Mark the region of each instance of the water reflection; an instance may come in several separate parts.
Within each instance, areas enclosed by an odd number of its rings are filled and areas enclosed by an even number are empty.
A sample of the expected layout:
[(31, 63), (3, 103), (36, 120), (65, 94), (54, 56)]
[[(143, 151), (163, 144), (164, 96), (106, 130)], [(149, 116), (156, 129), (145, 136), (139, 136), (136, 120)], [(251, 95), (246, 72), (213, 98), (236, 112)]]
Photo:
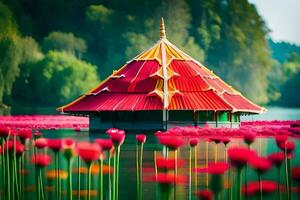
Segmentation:
[[(119, 195), (119, 199), (140, 199), (149, 200), (161, 198), (160, 190), (153, 178), (157, 176), (160, 171), (157, 167), (157, 158), (161, 157), (165, 157), (162, 145), (158, 144), (156, 136), (148, 135), (147, 140), (144, 146), (137, 146), (135, 136), (127, 133), (125, 142), (122, 146), (120, 153)], [(186, 145), (182, 148), (175, 150), (168, 151), (168, 159), (175, 159), (175, 169), (169, 173), (177, 175), (182, 175), (186, 176), (187, 180), (184, 184), (176, 184), (171, 193), (171, 199), (196, 199), (195, 195), (195, 191), (208, 189), (211, 176), (207, 173), (197, 173), (194, 169), (208, 166), (208, 163), (222, 161), (227, 162), (228, 158), (225, 150), (234, 146), (245, 146), (242, 139), (237, 138), (232, 140), (226, 145), (221, 142), (208, 141), (207, 139), (200, 139), (195, 146)], [(68, 199), (68, 163), (62, 153), (56, 154), (60, 164), (58, 175), (55, 170), (55, 161), (43, 170), (43, 181), (44, 185), (45, 199), (57, 199), (56, 192), (56, 185), (58, 183), (62, 200)], [(103, 199), (110, 199), (110, 188), (112, 168), (109, 152), (105, 152), (103, 163), (99, 162), (95, 162), (91, 169), (91, 199), (100, 199), (101, 184), (100, 169), (103, 169)], [(88, 166), (84, 163), (79, 163), (77, 158), (73, 161), (72, 174), (72, 179), (73, 199), (86, 199), (88, 191)], [(29, 148), (24, 155), (24, 167), (20, 172), (23, 178), (25, 195), (23, 199), (29, 199), (36, 198), (37, 193), (35, 179), (35, 171), (33, 166), (30, 162), (30, 155), (33, 155), (35, 150), (31, 142), (27, 144)], [(75, 140), (80, 141), (87, 140), (92, 141), (97, 138), (108, 138), (108, 136), (103, 134), (88, 136), (88, 132), (58, 131), (45, 131), (43, 136), (52, 138), (59, 137), (68, 137), (72, 136)], [(279, 151), (273, 139), (261, 138), (257, 138), (251, 146), (252, 149), (256, 150), (260, 156), (265, 156), (273, 152)], [(229, 189), (236, 184), (235, 173), (233, 170), (228, 170), (223, 177), (223, 190), (220, 195), (219, 199), (236, 199), (235, 193)], [(264, 179), (277, 181), (277, 169), (274, 168), (262, 175)], [(248, 167), (246, 178), (247, 176), (247, 181), (257, 181), (257, 172)], [(284, 185), (285, 175), (284, 167), (280, 167), (280, 180), (282, 185)], [(36, 151), (50, 154), (54, 159), (55, 155), (54, 152), (49, 150), (44, 149)], [(296, 155), (293, 159), (291, 165), (299, 165), (299, 158)], [(277, 193), (273, 193), (263, 199), (268, 199), (277, 198)], [(184, 165), (178, 164), (182, 160), (186, 161)], [(299, 153), (299, 148), (295, 150), (295, 155)], [(61, 181), (56, 183), (57, 175)], [(285, 198), (285, 192), (281, 197)], [(297, 139), (293, 141), (299, 143)], [(294, 198), (297, 197), (293, 192)]]

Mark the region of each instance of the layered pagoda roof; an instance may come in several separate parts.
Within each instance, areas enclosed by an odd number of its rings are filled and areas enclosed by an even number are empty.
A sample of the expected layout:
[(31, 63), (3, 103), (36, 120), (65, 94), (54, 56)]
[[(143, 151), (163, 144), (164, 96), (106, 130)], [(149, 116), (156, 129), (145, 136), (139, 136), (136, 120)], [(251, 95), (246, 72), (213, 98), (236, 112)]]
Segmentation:
[(233, 113), (237, 112), (248, 113), (262, 113), (264, 109), (247, 99), (239, 92), (222, 80), (210, 70), (168, 41), (166, 37), (163, 19), (160, 26), (160, 38), (157, 43), (128, 62), (118, 70), (114, 72), (97, 86), (74, 101), (57, 109), (60, 111), (72, 113), (86, 113), (106, 111), (139, 111), (162, 110), (182, 110), (205, 111), (227, 111)]

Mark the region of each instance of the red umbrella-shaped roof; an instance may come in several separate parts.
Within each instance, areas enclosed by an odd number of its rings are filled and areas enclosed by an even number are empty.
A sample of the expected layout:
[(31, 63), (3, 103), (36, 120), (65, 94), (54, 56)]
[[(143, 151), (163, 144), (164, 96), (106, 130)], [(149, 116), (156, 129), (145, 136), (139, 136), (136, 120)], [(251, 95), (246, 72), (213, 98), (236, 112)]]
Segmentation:
[(160, 30), (160, 40), (153, 46), (140, 54), (126, 64), (103, 81), (96, 87), (69, 104), (58, 108), (59, 111), (73, 113), (80, 112), (84, 113), (106, 111), (133, 111), (156, 110), (183, 110), (206, 111), (222, 111), (256, 113), (261, 113), (265, 109), (249, 101), (237, 91), (223, 81), (210, 70), (179, 49), (166, 39), (164, 24), (162, 19)]

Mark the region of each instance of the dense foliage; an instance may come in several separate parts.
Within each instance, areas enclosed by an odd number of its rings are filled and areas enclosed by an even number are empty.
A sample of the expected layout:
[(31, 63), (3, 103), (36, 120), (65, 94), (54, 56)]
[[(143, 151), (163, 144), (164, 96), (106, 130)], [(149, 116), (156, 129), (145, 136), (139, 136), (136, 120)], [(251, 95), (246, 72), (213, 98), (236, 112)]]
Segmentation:
[[(90, 89), (97, 80), (97, 75), (103, 79), (121, 66), (128, 60), (158, 40), (159, 36), (159, 19), (164, 16), (167, 30), (167, 38), (173, 43), (196, 59), (204, 63), (218, 75), (237, 89), (241, 91), (245, 96), (258, 103), (282, 103), (286, 105), (290, 105), (288, 100), (281, 94), (296, 95), (287, 85), (297, 83), (298, 79), (299, 67), (295, 67), (289, 71), (292, 65), (300, 65), (294, 60), (289, 60), (289, 55), (296, 47), (290, 48), (286, 46), (281, 48), (275, 43), (270, 43), (275, 50), (272, 55), (268, 42), (268, 29), (254, 6), (246, 0), (148, 0), (141, 1), (135, 0), (119, 1), (92, 0), (78, 1), (48, 0), (0, 0), (0, 53), (0, 70), (0, 103), (4, 95), (4, 103), (15, 103), (56, 104), (65, 103), (70, 99), (79, 95)], [(47, 59), (56, 69), (51, 72), (60, 77), (61, 81), (49, 81), (36, 73), (37, 68), (45, 69)], [(87, 65), (89, 69), (86, 75), (91, 78), (91, 84), (83, 84), (87, 79), (80, 77), (80, 73), (84, 68), (69, 66), (71, 57), (79, 62)], [(66, 62), (74, 74), (70, 75), (59, 68), (58, 61), (53, 58), (53, 54), (60, 57), (61, 62)], [(79, 86), (73, 87), (74, 91), (68, 91), (63, 84), (71, 80)], [(57, 95), (49, 101), (49, 96), (39, 95), (42, 90)], [(23, 97), (20, 93), (25, 89), (32, 92), (27, 97)], [(286, 56), (278, 58), (279, 50), (286, 51)], [(34, 55), (33, 58), (24, 59), (22, 55)], [(292, 105), (300, 105), (297, 99)], [(36, 91), (38, 77), (38, 86), (43, 87)], [(271, 55), (279, 59), (279, 62), (273, 59)], [(31, 44), (21, 45), (26, 42)]]

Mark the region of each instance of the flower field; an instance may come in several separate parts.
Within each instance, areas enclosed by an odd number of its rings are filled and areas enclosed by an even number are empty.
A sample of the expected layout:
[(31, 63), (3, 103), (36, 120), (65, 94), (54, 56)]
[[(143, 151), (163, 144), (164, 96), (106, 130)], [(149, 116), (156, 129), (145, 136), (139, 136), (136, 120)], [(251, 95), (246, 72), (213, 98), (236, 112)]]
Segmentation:
[[(0, 185), (1, 199), (99, 199), (166, 199), (294, 199), (299, 198), (300, 174), (300, 160), (297, 156), (300, 152), (298, 137), (300, 133), (300, 121), (266, 121), (242, 122), (239, 129), (201, 127), (176, 127), (164, 132), (134, 135), (115, 128), (108, 129), (106, 133), (90, 136), (86, 130), (88, 126), (88, 119), (83, 117), (53, 116), (17, 116), (15, 117), (1, 117), (0, 124), (0, 135), (1, 139), (0, 154), (0, 162), (1, 180)], [(58, 131), (70, 129), (72, 133), (68, 137), (59, 135)]]

